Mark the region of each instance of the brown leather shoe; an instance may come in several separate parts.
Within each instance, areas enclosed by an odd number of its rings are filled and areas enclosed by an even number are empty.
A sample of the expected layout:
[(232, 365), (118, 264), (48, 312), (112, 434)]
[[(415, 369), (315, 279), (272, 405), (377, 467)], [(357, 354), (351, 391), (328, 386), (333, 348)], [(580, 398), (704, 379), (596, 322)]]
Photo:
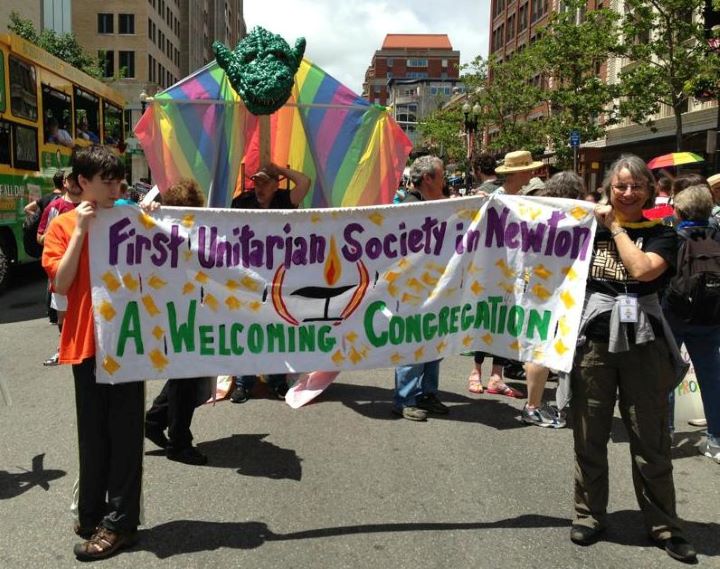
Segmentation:
[(114, 532), (104, 527), (100, 526), (89, 540), (74, 546), (74, 553), (77, 559), (81, 561), (89, 561), (107, 558), (113, 555), (121, 549), (131, 547), (137, 540), (137, 535), (136, 531), (128, 532)]

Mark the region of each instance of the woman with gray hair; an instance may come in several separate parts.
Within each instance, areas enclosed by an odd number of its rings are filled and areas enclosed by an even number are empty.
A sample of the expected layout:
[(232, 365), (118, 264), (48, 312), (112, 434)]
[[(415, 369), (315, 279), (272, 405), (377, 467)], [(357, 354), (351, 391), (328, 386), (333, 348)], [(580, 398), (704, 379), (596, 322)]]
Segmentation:
[(606, 527), (609, 478), (607, 448), (616, 401), (619, 393), (619, 409), (629, 437), (634, 487), (649, 537), (664, 548), (671, 557), (687, 562), (696, 561), (696, 551), (685, 538), (677, 515), (671, 457), (671, 440), (667, 427), (668, 395), (687, 370), (659, 304), (658, 292), (666, 286), (676, 259), (676, 239), (673, 230), (643, 217), (643, 209), (653, 205), (655, 186), (653, 176), (643, 161), (635, 155), (623, 155), (611, 166), (603, 186), (609, 204), (595, 206), (595, 215), (598, 222), (574, 364), (571, 376), (575, 469), (575, 515), (569, 538), (578, 545), (591, 545)]
[(720, 264), (720, 232), (709, 224), (713, 204), (712, 195), (707, 185), (688, 186), (675, 197), (676, 229), (681, 241), (677, 273), (671, 281), (663, 300), (663, 310), (678, 345), (685, 344), (699, 383), (707, 427), (707, 438), (698, 448), (700, 453), (720, 464), (720, 317), (720, 276), (717, 271)]
[(584, 180), (577, 174), (571, 171), (563, 171), (553, 175), (549, 180), (545, 182), (544, 188), (537, 191), (534, 195), (540, 197), (551, 197), (583, 200), (586, 193)]

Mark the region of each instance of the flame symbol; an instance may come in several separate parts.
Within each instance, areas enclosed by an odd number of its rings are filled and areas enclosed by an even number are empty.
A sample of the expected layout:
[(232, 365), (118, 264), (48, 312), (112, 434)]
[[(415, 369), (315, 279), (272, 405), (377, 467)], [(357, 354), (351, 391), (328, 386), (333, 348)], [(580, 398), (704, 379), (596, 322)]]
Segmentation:
[(331, 237), (329, 254), (325, 264), (324, 275), (326, 282), (332, 287), (339, 279), (341, 275), (341, 268), (340, 259), (338, 255), (334, 237)]

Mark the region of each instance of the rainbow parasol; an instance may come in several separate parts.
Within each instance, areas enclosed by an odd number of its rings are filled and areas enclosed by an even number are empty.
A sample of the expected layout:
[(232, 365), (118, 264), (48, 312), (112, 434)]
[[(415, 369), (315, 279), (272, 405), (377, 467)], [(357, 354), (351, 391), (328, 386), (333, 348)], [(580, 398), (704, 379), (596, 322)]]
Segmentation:
[(703, 162), (704, 158), (697, 154), (690, 152), (677, 152), (660, 156), (652, 159), (647, 164), (650, 169), (655, 169), (693, 163)]
[[(333, 207), (390, 203), (402, 174), (412, 143), (383, 106), (370, 104), (305, 58), (296, 75), (292, 94), (285, 106), (271, 116), (271, 155), (273, 162), (302, 171), (313, 179), (313, 187), (303, 203), (307, 207)], [(259, 168), (259, 126), (257, 117), (248, 112), (216, 62), (212, 62), (154, 97), (135, 128), (135, 133), (144, 150), (155, 181), (162, 191), (182, 177), (194, 177), (208, 194), (209, 206), (228, 207), (233, 196), (243, 185), (241, 171), (247, 176)]]

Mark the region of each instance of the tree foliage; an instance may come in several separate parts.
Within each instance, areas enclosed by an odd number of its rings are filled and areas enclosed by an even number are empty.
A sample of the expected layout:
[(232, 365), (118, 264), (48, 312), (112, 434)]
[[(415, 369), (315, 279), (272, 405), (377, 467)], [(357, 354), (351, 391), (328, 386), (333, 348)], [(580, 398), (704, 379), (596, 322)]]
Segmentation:
[(572, 131), (578, 132), (582, 141), (594, 140), (603, 136), (606, 129), (613, 121), (613, 101), (616, 89), (600, 76), (602, 65), (619, 50), (619, 16), (610, 9), (595, 10), (585, 13), (585, 2), (581, 0), (564, 0), (562, 10), (553, 14), (545, 27), (539, 40), (530, 47), (549, 88), (543, 91), (542, 96), (550, 112), (544, 119), (544, 130), (561, 166), (568, 166), (572, 161), (571, 149), (568, 143)]
[(464, 140), (458, 128), (462, 123), (462, 113), (456, 106), (446, 109), (438, 109), (423, 119), (418, 125), (418, 130), (423, 140), (423, 144), (432, 153), (444, 159), (446, 163), (463, 161), (466, 152)]
[[(555, 152), (560, 166), (567, 167), (571, 159), (570, 133), (577, 130), (583, 142), (603, 138), (607, 127), (626, 117), (637, 123), (652, 126), (652, 118), (664, 103), (673, 109), (676, 119), (677, 149), (681, 150), (682, 130), (682, 114), (691, 95), (707, 99), (720, 97), (720, 39), (715, 47), (708, 40), (701, 15), (705, 0), (625, 0), (625, 14), (608, 9), (585, 11), (586, 2), (579, 0), (562, 0), (559, 12), (552, 14), (536, 41), (514, 52), (504, 60), (479, 57), (462, 69), (470, 106), (479, 103), (483, 109), (480, 124), (493, 134), (486, 150), (504, 151), (522, 148), (534, 151), (547, 147)], [(432, 127), (437, 131), (461, 133), (463, 124), (462, 112), (442, 113), (434, 117), (434, 121), (455, 121), (453, 125)], [(615, 84), (607, 83), (601, 72), (603, 64), (614, 59), (626, 62)], [(720, 0), (713, 0), (714, 10), (720, 10)], [(714, 37), (720, 38), (720, 30), (715, 30)]]
[(630, 60), (621, 73), (621, 93), (623, 97), (620, 106), (620, 114), (639, 124), (653, 126), (652, 115), (658, 113), (664, 104), (671, 107), (675, 118), (676, 132), (676, 150), (680, 151), (682, 147), (682, 115), (692, 94), (693, 82), (708, 73), (709, 49), (702, 19), (697, 17), (705, 6), (705, 0), (625, 0), (626, 11), (623, 17), (622, 28), (623, 41), (622, 52)]
[[(509, 60), (501, 62), (491, 56), (488, 60), (476, 59), (472, 65), (475, 70), (487, 69), (486, 74), (491, 80), (474, 93), (473, 102), (477, 101), (484, 110), (480, 122), (491, 134), (488, 150), (497, 151), (522, 148), (536, 151), (545, 147), (544, 132), (541, 123), (528, 120), (530, 113), (542, 103), (542, 92), (539, 84), (534, 81), (534, 74), (540, 65), (531, 49), (516, 54)], [(470, 86), (474, 79), (468, 78)]]
[(54, 30), (46, 29), (38, 33), (31, 20), (22, 18), (15, 12), (11, 12), (10, 21), (7, 26), (9, 31), (37, 45), (50, 53), (91, 76), (98, 78), (102, 78), (102, 67), (99, 60), (87, 54), (77, 40), (76, 36), (72, 33), (57, 34)]

